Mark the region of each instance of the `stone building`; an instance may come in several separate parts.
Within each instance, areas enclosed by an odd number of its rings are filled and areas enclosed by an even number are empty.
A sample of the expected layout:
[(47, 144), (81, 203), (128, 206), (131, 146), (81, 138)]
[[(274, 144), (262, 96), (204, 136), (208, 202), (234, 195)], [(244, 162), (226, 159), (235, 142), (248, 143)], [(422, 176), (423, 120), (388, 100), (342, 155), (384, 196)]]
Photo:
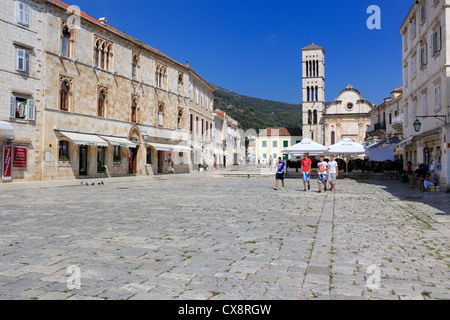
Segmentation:
[(350, 84), (349, 84), (338, 96), (334, 101), (326, 107), (323, 115), (324, 129), (325, 145), (330, 146), (341, 141), (346, 138), (351, 139), (356, 142), (362, 144), (366, 138), (367, 131), (371, 124), (371, 117), (370, 113), (373, 107), (373, 105), (362, 97), (361, 93)]
[(325, 101), (325, 49), (315, 44), (312, 44), (302, 49), (302, 61), (303, 69), (302, 80), (303, 130), (303, 137), (311, 139), (318, 143), (329, 146), (340, 141), (345, 138), (350, 138), (359, 143), (363, 142), (366, 136), (367, 129), (371, 123), (369, 111), (373, 108), (372, 104), (364, 99), (361, 94), (350, 85), (340, 93), (333, 103), (327, 105)]
[(259, 159), (263, 163), (267, 164), (272, 157), (274, 163), (280, 157), (284, 160), (289, 160), (289, 155), (283, 153), (284, 150), (298, 143), (300, 143), (303, 137), (302, 134), (302, 130), (299, 128), (289, 128), (282, 127), (278, 128), (268, 128), (262, 131), (257, 135), (256, 140), (256, 159)]
[(31, 180), (41, 179), (43, 169), (41, 164), (42, 154), (42, 143), (43, 115), (40, 109), (43, 103), (44, 95), (42, 89), (44, 81), (45, 51), (44, 19), (44, 4), (25, 1), (0, 0), (0, 25), (1, 31), (0, 58), (0, 156), (2, 171), (2, 181), (8, 181), (20, 179)]
[(219, 168), (226, 168), (232, 165), (237, 165), (239, 160), (246, 156), (245, 148), (242, 131), (238, 122), (229, 116), (227, 113), (220, 110), (214, 110), (214, 140), (212, 153), (213, 157), (212, 162), (214, 167)]
[(398, 137), (399, 139), (403, 139), (403, 117), (402, 108), (403, 88), (397, 88), (391, 92), (391, 96), (384, 99), (383, 103), (373, 108), (371, 112), (372, 123), (368, 130), (368, 140), (372, 140), (369, 138), (377, 138), (377, 140), (383, 140), (387, 138)]
[(303, 67), (302, 80), (302, 94), (303, 116), (303, 137), (311, 139), (321, 144), (324, 144), (324, 123), (322, 117), (325, 110), (325, 51), (322, 47), (312, 44), (302, 49), (302, 63)]
[(449, 23), (450, 9), (446, 1), (426, 0), (420, 0), (413, 3), (400, 29), (403, 41), (402, 49), (403, 83), (403, 132), (405, 140), (403, 143), (405, 168), (408, 161), (412, 161), (414, 169), (420, 164), (425, 164), (428, 170), (434, 169), (438, 177), (438, 182), (442, 190), (450, 190), (450, 156), (448, 151), (450, 130), (449, 120), (450, 116), (450, 100), (448, 75), (450, 71), (450, 57), (448, 53), (450, 35), (447, 27)]
[[(28, 163), (25, 169), (13, 170), (13, 179), (44, 180), (71, 178), (134, 175), (149, 175), (172, 172), (189, 172), (196, 169), (206, 153), (206, 147), (212, 144), (213, 106), (213, 87), (186, 64), (181, 64), (153, 48), (109, 25), (106, 18), (96, 19), (60, 1), (54, 0), (1, 0), (2, 22), (6, 29), (11, 29), (1, 48), (8, 59), (2, 59), (2, 72), (0, 89), (3, 97), (9, 97), (8, 108), (2, 107), (0, 114), (3, 126), (7, 122), (15, 134), (14, 140), (2, 141), (9, 145), (27, 145)], [(10, 115), (13, 105), (25, 104), (27, 110), (26, 117)], [(28, 25), (20, 22), (23, 17), (29, 17)], [(25, 66), (19, 64), (23, 59)]]

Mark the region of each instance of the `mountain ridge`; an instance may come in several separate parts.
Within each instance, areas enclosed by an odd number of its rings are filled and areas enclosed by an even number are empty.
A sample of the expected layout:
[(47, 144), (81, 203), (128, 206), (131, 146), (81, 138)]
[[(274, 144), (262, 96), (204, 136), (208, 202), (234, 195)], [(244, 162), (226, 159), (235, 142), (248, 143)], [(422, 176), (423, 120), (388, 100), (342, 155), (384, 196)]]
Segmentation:
[(229, 116), (238, 121), (242, 128), (246, 131), (250, 129), (254, 129), (258, 132), (262, 129), (273, 127), (302, 128), (302, 105), (264, 99), (243, 95), (220, 87), (212, 83), (215, 90), (214, 97), (214, 108), (226, 112)]

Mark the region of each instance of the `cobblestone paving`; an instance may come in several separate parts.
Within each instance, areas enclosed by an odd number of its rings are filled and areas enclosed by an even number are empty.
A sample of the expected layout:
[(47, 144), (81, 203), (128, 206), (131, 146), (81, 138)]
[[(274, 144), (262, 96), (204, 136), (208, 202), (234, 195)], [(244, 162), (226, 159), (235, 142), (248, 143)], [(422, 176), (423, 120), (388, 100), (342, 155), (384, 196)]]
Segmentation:
[[(449, 248), (450, 196), (442, 193), (426, 193), (409, 189), (403, 184), (393, 181), (366, 183), (354, 181), (339, 181), (337, 193), (316, 194), (317, 184), (313, 183), (313, 191), (303, 193), (298, 180), (287, 180), (287, 190), (275, 191), (273, 178), (218, 178), (208, 172), (189, 175), (107, 179), (104, 184), (80, 185), (81, 181), (63, 182), (0, 184), (0, 299), (204, 299), (234, 300), (249, 299), (450, 299), (450, 253)], [(81, 275), (81, 288), (70, 290), (66, 284), (72, 275), (67, 269), (77, 265)], [(373, 277), (380, 271), (379, 282)], [(380, 285), (371, 289), (370, 283)]]

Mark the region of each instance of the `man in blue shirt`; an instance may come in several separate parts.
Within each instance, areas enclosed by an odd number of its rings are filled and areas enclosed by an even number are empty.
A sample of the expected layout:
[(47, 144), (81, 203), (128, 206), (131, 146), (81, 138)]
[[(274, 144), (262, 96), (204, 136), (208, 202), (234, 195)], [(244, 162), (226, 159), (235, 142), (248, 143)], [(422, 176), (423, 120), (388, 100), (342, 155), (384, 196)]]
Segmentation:
[(282, 182), (282, 189), (283, 191), (285, 186), (284, 182), (286, 169), (286, 164), (282, 159), (280, 156), (278, 159), (277, 171), (276, 176), (276, 186), (275, 190), (278, 190), (279, 182), (280, 179)]

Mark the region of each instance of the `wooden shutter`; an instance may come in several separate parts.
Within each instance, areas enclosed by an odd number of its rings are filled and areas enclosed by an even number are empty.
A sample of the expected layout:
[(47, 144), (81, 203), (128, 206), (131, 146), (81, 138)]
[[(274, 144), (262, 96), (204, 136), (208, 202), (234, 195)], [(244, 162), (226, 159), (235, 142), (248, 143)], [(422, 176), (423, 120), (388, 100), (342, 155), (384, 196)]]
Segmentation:
[(16, 100), (15, 96), (10, 96), (10, 118), (15, 118), (16, 110)]
[(19, 71), (24, 71), (25, 69), (25, 50), (18, 48), (16, 50), (16, 70)]
[(30, 52), (28, 50), (24, 50), (25, 58), (24, 64), (25, 63), (24, 67), (24, 71), (27, 72), (31, 71), (30, 70)]
[(437, 48), (439, 52), (442, 48), (442, 27), (440, 26), (437, 31)]
[(35, 101), (33, 100), (28, 100), (27, 113), (28, 120), (35, 121), (36, 119), (36, 112)]
[(26, 26), (30, 26), (30, 6), (26, 4), (24, 6), (24, 23)]
[(19, 1), (17, 3), (17, 22), (23, 25), (28, 26), (30, 25), (30, 6), (26, 4)]

